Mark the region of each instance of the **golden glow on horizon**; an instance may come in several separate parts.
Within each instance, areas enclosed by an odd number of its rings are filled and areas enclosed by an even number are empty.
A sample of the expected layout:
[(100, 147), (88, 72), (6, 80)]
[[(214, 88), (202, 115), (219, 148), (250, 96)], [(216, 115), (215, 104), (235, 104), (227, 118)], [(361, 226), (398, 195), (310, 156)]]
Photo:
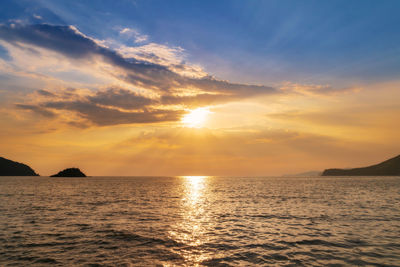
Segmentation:
[(183, 123), (185, 127), (194, 128), (199, 128), (204, 127), (204, 123), (205, 123), (208, 116), (211, 113), (208, 108), (199, 108), (192, 110), (182, 118), (181, 122)]

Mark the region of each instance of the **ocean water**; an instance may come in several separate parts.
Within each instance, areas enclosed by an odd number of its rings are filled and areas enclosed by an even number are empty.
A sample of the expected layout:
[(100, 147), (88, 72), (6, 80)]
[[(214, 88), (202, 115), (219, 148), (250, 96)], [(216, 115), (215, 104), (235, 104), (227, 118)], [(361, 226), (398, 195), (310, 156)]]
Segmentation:
[(400, 177), (335, 177), (301, 178), (245, 177), (241, 178), (225, 177), (100, 177), (78, 178), (16, 177), (0, 177), (0, 266), (157, 266), (325, 266), (400, 266)]

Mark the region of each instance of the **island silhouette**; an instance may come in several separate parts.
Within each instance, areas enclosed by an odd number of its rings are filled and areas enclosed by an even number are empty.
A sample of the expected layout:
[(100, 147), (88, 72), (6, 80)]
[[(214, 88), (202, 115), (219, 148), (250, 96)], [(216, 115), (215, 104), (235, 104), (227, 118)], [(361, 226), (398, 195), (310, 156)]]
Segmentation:
[[(12, 160), (1, 157), (0, 158), (0, 176), (39, 176), (32, 168), (25, 164), (13, 161)], [(54, 175), (50, 176), (53, 177), (86, 177), (86, 175), (78, 168), (67, 168)]]
[(82, 172), (81, 172), (79, 168), (69, 168), (65, 169), (56, 174), (50, 176), (53, 177), (86, 177), (86, 175)]
[[(365, 167), (347, 169), (343, 169), (333, 168), (324, 170), (321, 175), (324, 176), (400, 176), (400, 155), (382, 162), (378, 164)], [(1, 157), (0, 158), (0, 176), (40, 176), (32, 168), (25, 164), (17, 162)], [(80, 169), (75, 167), (65, 169), (50, 177), (87, 177)]]
[(400, 155), (382, 162), (378, 164), (365, 167), (356, 168), (348, 169), (327, 169), (323, 171), (322, 176), (400, 176)]

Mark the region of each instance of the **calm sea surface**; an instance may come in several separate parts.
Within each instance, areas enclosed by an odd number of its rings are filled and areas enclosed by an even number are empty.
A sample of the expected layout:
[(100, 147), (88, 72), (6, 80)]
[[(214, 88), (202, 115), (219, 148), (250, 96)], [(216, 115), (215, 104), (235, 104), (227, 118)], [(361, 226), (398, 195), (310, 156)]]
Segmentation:
[(370, 266), (400, 266), (400, 177), (370, 178), (261, 178), (245, 177), (241, 178), (225, 177), (99, 177), (77, 178), (15, 177), (0, 177), (0, 266), (45, 266), (49, 265), (72, 266), (120, 265), (149, 266), (159, 265), (170, 266), (250, 266), (254, 265), (301, 266), (339, 266), (343, 265)]

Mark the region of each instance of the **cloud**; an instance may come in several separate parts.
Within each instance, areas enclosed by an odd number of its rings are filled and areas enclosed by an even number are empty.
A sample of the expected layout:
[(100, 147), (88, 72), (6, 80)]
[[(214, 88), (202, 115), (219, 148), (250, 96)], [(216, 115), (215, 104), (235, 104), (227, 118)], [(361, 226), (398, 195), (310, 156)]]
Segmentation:
[(284, 82), (280, 88), (283, 92), (290, 93), (295, 93), (305, 95), (334, 95), (346, 93), (358, 92), (362, 89), (359, 87), (344, 87), (340, 88), (332, 87), (331, 85), (309, 84), (303, 84), (288, 82)]
[(150, 43), (145, 45), (139, 46), (128, 46), (122, 45), (117, 48), (117, 51), (122, 55), (127, 58), (134, 58), (143, 61), (164, 66), (173, 71), (181, 75), (195, 78), (199, 78), (207, 76), (207, 73), (199, 66), (185, 62), (185, 56), (184, 49), (180, 47), (173, 47), (165, 45), (154, 43)]
[(135, 43), (139, 43), (144, 42), (148, 40), (148, 36), (146, 35), (140, 34), (136, 29), (128, 28), (123, 28), (119, 33), (124, 36), (128, 37), (129, 38), (134, 38)]
[(133, 85), (138, 87), (163, 93), (183, 88), (196, 88), (206, 92), (220, 92), (232, 94), (239, 94), (242, 98), (255, 93), (262, 94), (267, 94), (276, 93), (275, 89), (271, 87), (261, 85), (257, 86), (244, 84), (233, 83), (216, 79), (210, 76), (199, 78), (188, 77), (175, 72), (165, 66), (147, 61), (137, 59), (132, 57), (126, 58), (121, 54), (116, 51), (101, 45), (97, 42), (81, 33), (74, 26), (58, 26), (43, 24), (31, 25), (14, 24), (10, 25), (0, 25), (0, 39), (15, 45), (22, 43), (28, 44), (55, 51), (73, 59), (85, 59), (94, 60), (95, 57), (99, 57), (105, 62), (120, 70), (119, 74), (113, 74), (118, 78)]
[[(35, 91), (34, 98), (35, 104), (24, 104), (20, 103), (16, 104), (17, 108), (31, 111), (39, 115), (51, 118), (61, 118), (63, 111), (75, 112), (80, 127), (94, 125), (103, 126), (108, 125), (163, 122), (178, 121), (186, 111), (185, 108), (179, 106), (199, 107), (207, 105), (212, 105), (234, 100), (238, 96), (232, 95), (210, 94), (200, 94), (185, 96), (175, 96), (169, 95), (153, 99), (139, 94), (131, 90), (115, 87), (100, 89), (94, 92), (82, 89), (70, 88), (52, 92), (42, 89)], [(70, 121), (73, 117), (69, 117), (68, 124), (75, 126)], [(82, 123), (83, 119), (87, 123)]]
[(48, 109), (44, 107), (36, 105), (20, 104), (16, 104), (16, 107), (20, 109), (27, 110), (31, 111), (35, 113), (48, 118), (52, 118), (56, 117), (56, 114)]
[(129, 90), (118, 88), (112, 88), (105, 91), (100, 91), (96, 92), (96, 94), (92, 96), (88, 96), (87, 98), (91, 103), (120, 108), (127, 109), (138, 109), (143, 108), (149, 105), (156, 103), (154, 100), (147, 98)]
[(221, 103), (226, 102), (229, 98), (230, 100), (230, 96), (223, 95), (219, 94), (218, 95), (214, 94), (196, 94), (198, 95), (188, 96), (177, 96), (167, 95), (162, 97), (160, 102), (166, 105), (175, 105), (184, 103), (186, 105), (192, 107), (198, 107), (208, 105), (212, 105)]
[(42, 16), (35, 14), (33, 14), (33, 16), (35, 19), (42, 20), (43, 19)]
[[(310, 128), (321, 127), (331, 127), (332, 130), (336, 130), (345, 128), (352, 129), (353, 133), (356, 128), (369, 133), (373, 131), (383, 131), (380, 129), (385, 129), (391, 127), (391, 126), (400, 112), (398, 105), (387, 104), (381, 105), (370, 105), (365, 106), (353, 104), (351, 107), (344, 107), (326, 108), (312, 111), (308, 110), (290, 110), (285, 112), (273, 113), (267, 115), (270, 119), (280, 120), (286, 123), (300, 123), (303, 125), (310, 125)], [(364, 137), (368, 135), (367, 133), (363, 133)], [(356, 138), (360, 138), (358, 134)]]
[(76, 112), (82, 119), (85, 119), (98, 126), (102, 126), (123, 124), (146, 123), (165, 122), (178, 120), (182, 113), (181, 111), (152, 109), (154, 110), (132, 111), (123, 111), (116, 109), (97, 105), (93, 103), (84, 101), (55, 101), (53, 102), (47, 102), (42, 104), (45, 108), (57, 110), (64, 110)]
[(52, 50), (74, 58), (84, 57), (100, 52), (95, 50), (101, 49), (94, 41), (86, 37), (78, 32), (74, 26), (54, 26), (46, 24), (27, 25), (17, 24), (11, 24), (9, 25), (0, 25), (0, 38), (15, 45), (19, 43), (25, 43)]
[(184, 49), (180, 47), (172, 47), (160, 44), (150, 43), (145, 45), (139, 46), (128, 46), (122, 45), (116, 50), (124, 56), (124, 57), (131, 58), (131, 57), (136, 58), (140, 60), (147, 61), (154, 63), (168, 66), (169, 65), (176, 65), (181, 63), (184, 57)]
[[(64, 82), (54, 86), (54, 81), (46, 80), (53, 84), (53, 88), (46, 85), (46, 89), (37, 90), (35, 96), (30, 103), (19, 103), (15, 105), (20, 109), (25, 109), (49, 118), (62, 117), (62, 111), (73, 112), (77, 117), (80, 126), (82, 118), (87, 124), (104, 125), (111, 125), (131, 123), (148, 123), (168, 121), (178, 121), (187, 108), (223, 103), (260, 95), (276, 94), (277, 90), (271, 87), (259, 85), (240, 84), (218, 79), (207, 74), (199, 67), (187, 64), (183, 60), (183, 49), (176, 47), (169, 47), (152, 43), (138, 47), (123, 47), (119, 49), (114, 49), (107, 47), (106, 43), (92, 38), (83, 34), (75, 26), (60, 26), (44, 24), (26, 25), (16, 23), (8, 25), (0, 24), (0, 39), (20, 60), (24, 57), (19, 53), (27, 53), (32, 63), (30, 69), (35, 71), (46, 70), (45, 77), (53, 77), (56, 82), (61, 77), (74, 78), (70, 70), (90, 70), (95, 80), (118, 81), (114, 84), (97, 84), (90, 89), (83, 89), (67, 90)], [(122, 29), (121, 34), (132, 33), (132, 29)], [(24, 68), (24, 61), (18, 60), (20, 70)], [(54, 65), (45, 65), (50, 59), (55, 58), (49, 63)], [(41, 67), (34, 68), (35, 64)], [(35, 75), (39, 80), (41, 76)], [(38, 60), (34, 61), (35, 56)]]
[(55, 96), (53, 93), (43, 89), (38, 90), (36, 92), (40, 95), (48, 97)]
[(5, 59), (3, 60), (10, 61), (12, 59), (7, 49), (0, 45), (0, 58)]
[(36, 114), (49, 118), (54, 118), (65, 119), (65, 111), (73, 112), (76, 116), (76, 121), (71, 121), (74, 117), (68, 116), (66, 122), (67, 124), (81, 128), (93, 125), (102, 126), (124, 124), (151, 123), (177, 121), (184, 114), (184, 110), (162, 109), (151, 105), (160, 103), (158, 101), (139, 95), (135, 92), (119, 88), (111, 88), (104, 90), (100, 90), (94, 93), (89, 91), (70, 88), (57, 93), (41, 89), (35, 92), (42, 98), (36, 99), (37, 103), (33, 104), (16, 104), (17, 108), (34, 112)]

